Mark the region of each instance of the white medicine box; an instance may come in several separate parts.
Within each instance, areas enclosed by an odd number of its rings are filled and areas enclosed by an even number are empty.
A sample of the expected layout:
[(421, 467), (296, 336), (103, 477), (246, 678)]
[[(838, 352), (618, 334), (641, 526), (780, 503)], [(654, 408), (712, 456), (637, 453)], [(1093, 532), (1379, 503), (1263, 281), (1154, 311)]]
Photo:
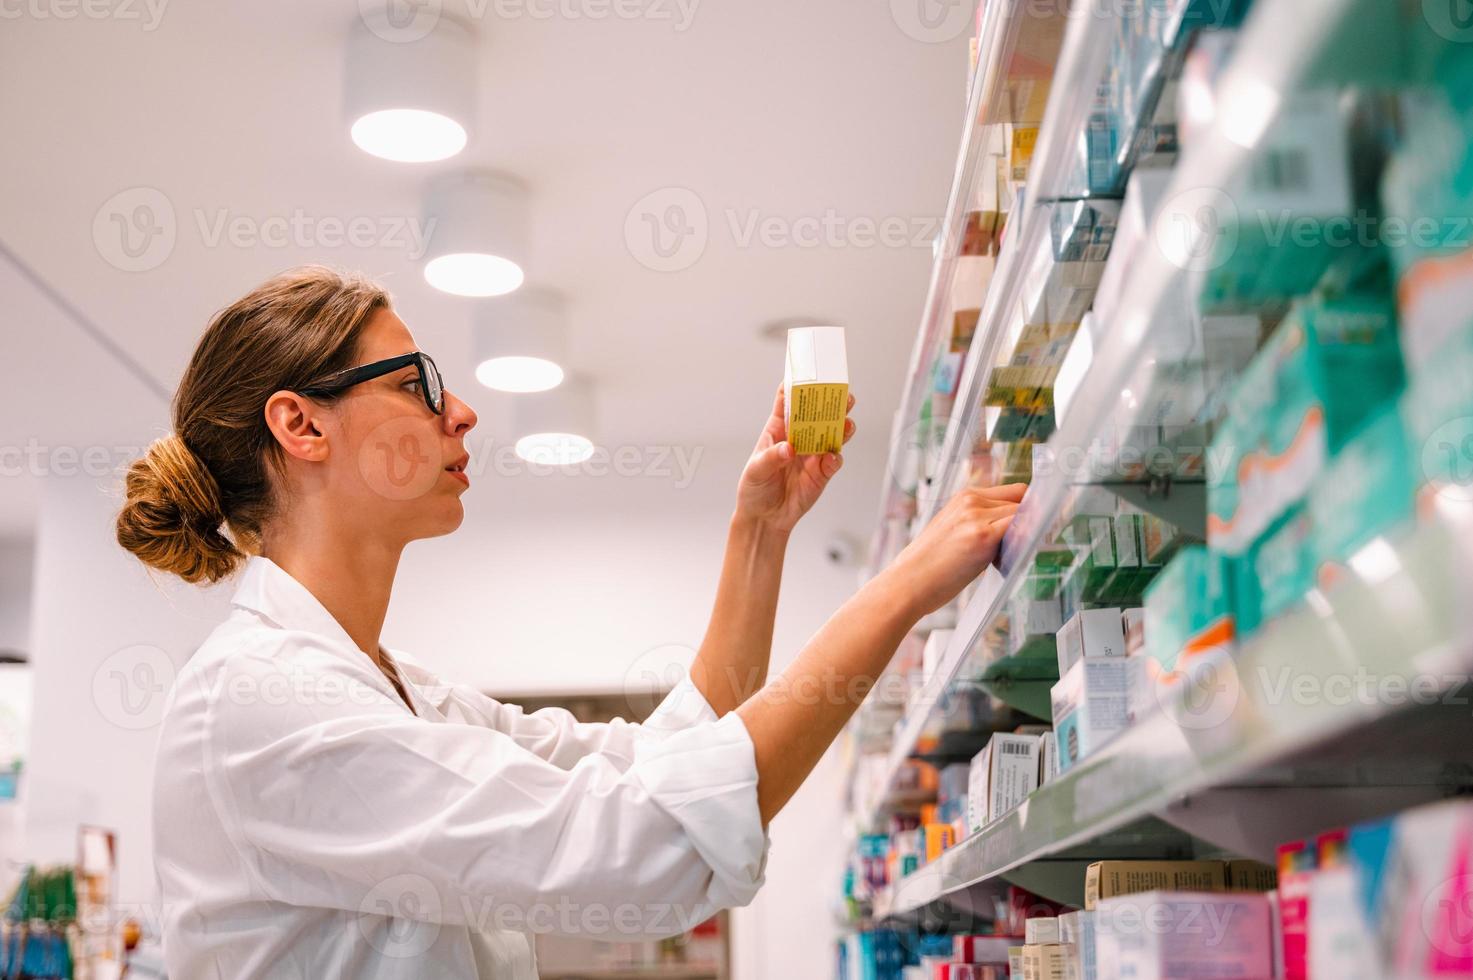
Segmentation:
[(1095, 659), (1127, 656), (1122, 608), (1080, 609), (1061, 627), (1057, 635), (1057, 653), (1059, 670), (1061, 679), (1080, 659)]
[(848, 376), (844, 328), (831, 326), (791, 328), (788, 332), (784, 376), (785, 417), (788, 441), (799, 456), (841, 451), (848, 408)]
[(1038, 786), (1040, 766), (1041, 740), (1039, 736), (995, 732), (985, 748), (973, 758), (969, 775), (967, 817), (969, 832), (976, 832), (1022, 803)]

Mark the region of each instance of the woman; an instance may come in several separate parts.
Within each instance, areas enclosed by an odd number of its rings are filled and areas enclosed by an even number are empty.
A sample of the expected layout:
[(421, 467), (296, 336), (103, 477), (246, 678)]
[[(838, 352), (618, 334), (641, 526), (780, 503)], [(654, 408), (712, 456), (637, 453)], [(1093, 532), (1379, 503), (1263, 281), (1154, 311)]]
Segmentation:
[(781, 397), (742, 476), (710, 626), (690, 673), (644, 724), (580, 725), (560, 709), (529, 714), (437, 678), (378, 641), (400, 556), (409, 541), (450, 533), (462, 523), (467, 436), (477, 415), (447, 390), (378, 285), (361, 278), (308, 267), (272, 279), (216, 316), (199, 343), (173, 401), (173, 430), (130, 467), (117, 540), (147, 564), (194, 582), (216, 582), (243, 568), (229, 615), (179, 673), (162, 725), (155, 784), (155, 841), (169, 975), (184, 979), (536, 977), (529, 936), (544, 930), (624, 939), (679, 933), (721, 908), (748, 903), (762, 882), (768, 823), (798, 789), (918, 618), (949, 601), (992, 560), (1022, 487), (965, 492), (885, 571), (870, 581), (817, 632), (786, 671), (764, 686), (785, 540), (840, 465), (837, 456), (796, 458), (784, 440)]

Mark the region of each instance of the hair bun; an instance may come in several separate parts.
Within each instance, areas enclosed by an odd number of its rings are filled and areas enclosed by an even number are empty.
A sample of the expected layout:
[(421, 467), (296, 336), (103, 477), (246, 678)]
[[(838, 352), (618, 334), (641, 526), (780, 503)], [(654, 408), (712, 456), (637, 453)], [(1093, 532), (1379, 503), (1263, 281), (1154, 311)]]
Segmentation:
[(117, 518), (116, 533), (119, 544), (150, 566), (175, 575), (189, 582), (215, 582), (230, 575), (246, 557), (224, 532), (225, 517), (218, 484), (209, 469), (175, 433), (152, 442), (145, 455), (131, 464), (125, 478), (126, 501)]

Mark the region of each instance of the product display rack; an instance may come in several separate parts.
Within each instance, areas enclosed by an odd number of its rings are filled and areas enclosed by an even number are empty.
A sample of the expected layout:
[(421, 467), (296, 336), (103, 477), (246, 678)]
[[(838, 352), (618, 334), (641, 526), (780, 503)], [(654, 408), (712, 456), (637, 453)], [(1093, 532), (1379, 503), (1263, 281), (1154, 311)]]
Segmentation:
[[(1466, 747), (1473, 741), (1473, 656), (1455, 640), (1473, 631), (1460, 591), (1473, 569), (1469, 531), (1431, 522), (1388, 549), (1385, 567), (1372, 575), (1394, 570), (1408, 583), (1404, 595), (1387, 597), (1374, 579), (1343, 582), (1314, 609), (1299, 609), (1272, 623), (1230, 663), (1220, 663), (1190, 704), (1174, 703), (1116, 738), (1009, 814), (905, 879), (879, 905), (877, 916), (900, 915), (1003, 875), (1052, 900), (1081, 904), (1084, 866), (1091, 860), (1195, 856), (1205, 840), (1228, 852), (1270, 861), (1278, 843), (1322, 828), (1437, 800), (1473, 783), (1473, 765)], [(1296, 697), (1293, 690), (1323, 692), (1327, 677), (1363, 676), (1380, 691), (1403, 692), (1381, 702), (1353, 685), (1327, 697)]]
[[(1228, 660), (1212, 660), (1189, 684), (1160, 694), (1162, 709), (1124, 732), (1016, 808), (876, 895), (868, 916), (875, 922), (915, 922), (977, 906), (1008, 881), (1065, 904), (1082, 903), (1083, 869), (1090, 860), (1238, 855), (1269, 861), (1284, 840), (1470, 791), (1473, 610), (1465, 600), (1473, 550), (1466, 503), (1432, 499), (1415, 527), (1380, 539), (1348, 574), (1269, 622)], [(1169, 298), (1192, 275), (1208, 190), (1235, 187), (1291, 95), (1313, 85), (1339, 84), (1327, 50), (1375, 52), (1377, 23), (1353, 18), (1358, 0), (1255, 0), (1217, 87), (1224, 114), (1180, 153), (1150, 234), (1131, 258), (1118, 305), (1047, 448), (1054, 457), (1092, 461), (1094, 448), (1135, 423), (1168, 362)], [(899, 786), (910, 758), (965, 762), (990, 732), (948, 752), (933, 736), (947, 693), (972, 684), (1032, 716), (1047, 719), (1049, 689), (1059, 678), (1053, 663), (1008, 656), (998, 638), (1009, 600), (1017, 595), (1042, 547), (1081, 489), (1100, 489), (1204, 538), (1207, 490), (1201, 478), (1091, 465), (1034, 472), (1027, 502), (1005, 538), (1002, 559), (962, 600), (944, 656), (904, 704), (878, 784), (852, 816), (860, 833), (880, 829), (889, 813), (914, 801)], [(1108, 62), (1111, 32), (1100, 27), (1121, 5), (1071, 4), (1022, 201), (1012, 212), (966, 359), (934, 473), (914, 494), (919, 528), (967, 481), (968, 458), (989, 423), (983, 395), (995, 371), (1010, 362), (1026, 317), (1016, 313), (1057, 277), (1074, 275), (1048, 249), (1054, 209), (1064, 203), (1113, 199), (1081, 187), (1076, 152), (1090, 123), (1090, 98)], [(896, 551), (901, 471), (941, 337), (968, 193), (987, 143), (974, 126), (998, 37), (1027, 4), (996, 0), (988, 8), (973, 95), (944, 230), (900, 410), (869, 573)], [(1346, 678), (1365, 677), (1375, 690), (1328, 690)], [(1174, 228), (1189, 229), (1179, 251), (1160, 243)]]

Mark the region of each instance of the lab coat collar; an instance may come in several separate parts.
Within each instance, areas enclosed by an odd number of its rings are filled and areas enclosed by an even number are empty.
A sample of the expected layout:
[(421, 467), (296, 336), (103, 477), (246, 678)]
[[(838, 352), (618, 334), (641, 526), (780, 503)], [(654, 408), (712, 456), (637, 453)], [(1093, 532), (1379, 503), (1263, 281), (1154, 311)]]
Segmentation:
[(263, 556), (250, 556), (232, 599), (232, 604), (257, 613), (280, 628), (314, 633), (344, 645), (363, 656), (351, 638), (337, 621), (308, 589), (273, 561)]
[[(265, 556), (249, 556), (232, 599), (232, 605), (254, 612), (279, 628), (313, 633), (328, 639), (347, 656), (369, 660), (339, 623), (312, 593), (289, 573)], [(432, 709), (436, 715), (440, 714), (440, 702), (419, 689), (420, 669), (409, 670), (401, 655), (380, 644), (380, 652), (394, 660), (417, 715), (426, 717), (426, 709)], [(400, 698), (381, 671), (374, 667), (375, 680), (400, 704)]]

